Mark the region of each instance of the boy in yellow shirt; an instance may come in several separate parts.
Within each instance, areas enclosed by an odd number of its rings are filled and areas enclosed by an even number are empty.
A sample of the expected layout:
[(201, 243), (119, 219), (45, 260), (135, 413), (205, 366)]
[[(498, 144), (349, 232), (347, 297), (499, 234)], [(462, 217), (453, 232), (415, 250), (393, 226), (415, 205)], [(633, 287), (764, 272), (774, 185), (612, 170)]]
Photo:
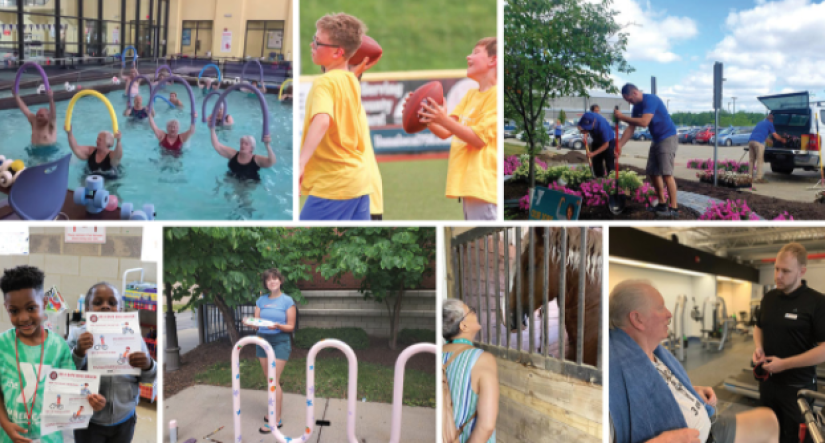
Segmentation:
[(361, 21), (350, 15), (340, 13), (322, 17), (316, 23), (316, 33), (312, 42), (312, 62), (322, 67), (325, 73), (314, 81), (307, 97), (300, 161), (300, 182), (302, 194), (309, 195), (300, 214), (300, 220), (370, 220), (371, 172), (365, 139), (366, 116), (361, 103), (360, 84), (354, 74), (349, 71), (348, 61), (360, 46), (365, 27)]
[(470, 90), (449, 116), (445, 108), (430, 100), (421, 107), (420, 121), (426, 124), (432, 133), (443, 139), (453, 136), (450, 152), (447, 175), (446, 198), (463, 198), (463, 207), (465, 220), (497, 220), (497, 214), (497, 67), (497, 41), (494, 36), (479, 41), (467, 59), (467, 76), (479, 83), (479, 88)]

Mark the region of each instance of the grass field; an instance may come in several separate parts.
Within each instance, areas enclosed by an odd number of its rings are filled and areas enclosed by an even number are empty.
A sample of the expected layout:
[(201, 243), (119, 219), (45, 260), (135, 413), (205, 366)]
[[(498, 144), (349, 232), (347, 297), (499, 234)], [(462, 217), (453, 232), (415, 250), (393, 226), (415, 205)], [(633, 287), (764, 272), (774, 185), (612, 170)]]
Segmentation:
[(351, 0), (300, 1), (300, 26), (301, 74), (307, 75), (320, 74), (319, 68), (312, 64), (309, 44), (316, 30), (315, 21), (327, 13), (345, 12), (361, 19), (368, 26), (367, 34), (374, 38), (383, 48), (383, 55), (380, 62), (369, 72), (385, 72), (442, 69), (466, 69), (466, 55), (470, 53), (476, 42), (483, 37), (496, 36), (496, 21), (497, 8), (495, 0), (475, 0), (471, 2), (444, 2), (437, 0), (404, 1), (388, 0), (358, 1)]
[(505, 157), (512, 155), (519, 155), (527, 152), (526, 147), (527, 146), (510, 143), (504, 142), (504, 153)]
[[(444, 196), (446, 185), (447, 160), (421, 160), (419, 161), (404, 161), (379, 163), (383, 184), (384, 208), (384, 220), (463, 220), (462, 205), (454, 199), (448, 199)], [(306, 199), (301, 197), (301, 207)]]

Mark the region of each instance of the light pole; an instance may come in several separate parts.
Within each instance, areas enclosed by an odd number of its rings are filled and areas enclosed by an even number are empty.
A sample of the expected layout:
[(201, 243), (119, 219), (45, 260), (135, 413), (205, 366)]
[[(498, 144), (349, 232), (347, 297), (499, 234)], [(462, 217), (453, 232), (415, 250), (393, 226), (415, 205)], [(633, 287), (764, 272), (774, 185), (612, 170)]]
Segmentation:
[(735, 102), (737, 98), (738, 97), (731, 97), (733, 101), (733, 114), (735, 114)]
[(670, 99), (667, 99), (666, 107), (669, 113), (669, 103)]
[(731, 102), (730, 101), (728, 102), (729, 114), (731, 111)]

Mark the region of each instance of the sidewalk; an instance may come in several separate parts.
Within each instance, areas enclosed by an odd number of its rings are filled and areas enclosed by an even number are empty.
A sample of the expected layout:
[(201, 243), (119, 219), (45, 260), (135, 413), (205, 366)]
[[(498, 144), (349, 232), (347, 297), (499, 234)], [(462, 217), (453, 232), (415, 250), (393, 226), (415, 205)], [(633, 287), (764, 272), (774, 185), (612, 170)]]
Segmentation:
[[(199, 440), (221, 426), (225, 428), (209, 437), (221, 443), (234, 443), (233, 393), (230, 388), (202, 385), (191, 387), (164, 401), (164, 441), (168, 441), (168, 420), (178, 420), (178, 442), (184, 442), (190, 438)], [(391, 404), (358, 401), (357, 405), (355, 433), (360, 443), (385, 443), (390, 440)], [(347, 443), (346, 429), (347, 403), (345, 399), (327, 399), (315, 397), (315, 420), (329, 420), (330, 426), (314, 426), (307, 443), (336, 442)], [(259, 390), (241, 390), (243, 441), (249, 443), (271, 442), (273, 437), (258, 433), (258, 429), (264, 424), (262, 420), (267, 411), (267, 393)], [(403, 406), (401, 440), (405, 443), (432, 443), (436, 441), (436, 410), (431, 408)], [(306, 397), (302, 395), (285, 393), (282, 418), (284, 425), (281, 430), (285, 436), (300, 439), (306, 424)]]

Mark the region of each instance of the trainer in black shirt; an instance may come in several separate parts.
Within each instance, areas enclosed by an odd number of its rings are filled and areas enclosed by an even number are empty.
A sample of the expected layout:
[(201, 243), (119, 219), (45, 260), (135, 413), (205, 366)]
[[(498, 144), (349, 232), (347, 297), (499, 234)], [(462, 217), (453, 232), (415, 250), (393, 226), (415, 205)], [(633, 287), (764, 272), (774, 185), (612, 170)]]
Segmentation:
[(765, 294), (761, 304), (761, 312), (754, 329), (755, 350), (752, 358), (755, 364), (763, 363), (763, 368), (771, 374), (768, 380), (760, 383), (760, 399), (764, 405), (774, 410), (780, 423), (780, 443), (797, 443), (799, 427), (803, 420), (796, 401), (799, 389), (817, 390), (816, 379), (816, 365), (825, 362), (825, 296), (809, 287), (803, 279), (807, 263), (807, 252), (803, 246), (793, 242), (783, 247), (777, 255), (774, 278), (777, 288)]

